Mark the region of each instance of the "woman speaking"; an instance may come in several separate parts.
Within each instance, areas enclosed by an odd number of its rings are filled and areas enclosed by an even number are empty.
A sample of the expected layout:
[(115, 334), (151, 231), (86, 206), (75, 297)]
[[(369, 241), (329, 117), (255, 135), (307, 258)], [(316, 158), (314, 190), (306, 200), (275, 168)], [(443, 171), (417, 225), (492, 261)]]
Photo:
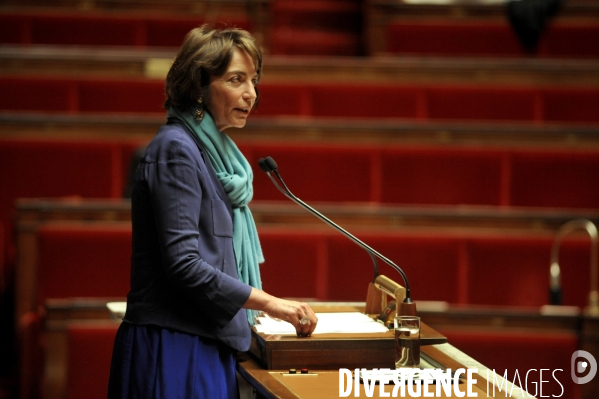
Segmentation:
[(293, 324), (299, 336), (310, 336), (316, 327), (317, 317), (307, 304), (273, 297), (261, 290), (259, 266), (263, 259), (255, 224), (248, 205), (253, 195), (251, 167), (236, 145), (223, 131), (231, 127), (242, 128), (258, 101), (257, 87), (262, 71), (262, 53), (254, 38), (247, 31), (236, 29), (219, 29), (203, 26), (189, 32), (166, 78), (166, 100), (164, 106), (168, 113), (167, 123), (160, 128), (141, 159), (134, 178), (132, 193), (132, 231), (131, 284), (125, 316), (116, 336), (110, 375), (109, 398), (238, 398), (235, 352), (249, 350), (250, 326), (256, 313), (261, 311)]

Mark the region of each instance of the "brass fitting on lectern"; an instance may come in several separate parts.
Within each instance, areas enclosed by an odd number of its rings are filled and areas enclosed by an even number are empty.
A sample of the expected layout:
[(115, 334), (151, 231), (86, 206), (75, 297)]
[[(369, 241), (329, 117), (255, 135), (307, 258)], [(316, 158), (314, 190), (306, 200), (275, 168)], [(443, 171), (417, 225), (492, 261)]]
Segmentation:
[(374, 284), (376, 288), (396, 299), (396, 314), (401, 315), (417, 316), (416, 304), (406, 297), (406, 289), (402, 286), (394, 281), (383, 275), (380, 275), (376, 277)]
[(376, 276), (375, 283), (376, 288), (389, 295), (395, 299), (397, 303), (401, 302), (405, 299), (406, 293), (406, 289), (402, 286), (394, 281), (383, 275)]

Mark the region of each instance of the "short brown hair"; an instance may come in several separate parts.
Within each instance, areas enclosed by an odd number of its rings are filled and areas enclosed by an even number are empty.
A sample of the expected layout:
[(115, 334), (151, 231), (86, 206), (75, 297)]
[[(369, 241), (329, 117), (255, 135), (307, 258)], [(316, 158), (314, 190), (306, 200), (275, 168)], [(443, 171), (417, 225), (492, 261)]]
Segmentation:
[(252, 58), (259, 79), (261, 75), (262, 63), (262, 52), (254, 37), (247, 31), (235, 28), (228, 28), (218, 29), (205, 24), (192, 30), (187, 34), (181, 47), (167, 75), (165, 85), (167, 98), (164, 103), (165, 110), (172, 107), (182, 110), (195, 109), (198, 100), (201, 96), (206, 106), (210, 100), (209, 86), (212, 78), (221, 76), (226, 72), (234, 52), (237, 49), (245, 50)]

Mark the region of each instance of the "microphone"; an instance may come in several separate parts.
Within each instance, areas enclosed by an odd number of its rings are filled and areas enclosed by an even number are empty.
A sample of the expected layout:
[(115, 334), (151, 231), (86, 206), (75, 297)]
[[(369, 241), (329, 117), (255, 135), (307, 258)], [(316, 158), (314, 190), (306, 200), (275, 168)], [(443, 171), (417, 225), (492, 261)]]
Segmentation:
[[(277, 164), (271, 156), (258, 159), (259, 168), (267, 174), (277, 189), (290, 199), (306, 209), (338, 231), (340, 232), (366, 251), (370, 256), (374, 264), (374, 285), (380, 290), (392, 296), (398, 301), (403, 296), (405, 290), (405, 298), (399, 308), (398, 314), (403, 315), (417, 315), (415, 303), (411, 299), (411, 294), (409, 282), (407, 277), (403, 270), (393, 262), (375, 250), (309, 205), (294, 195), (288, 188), (279, 173)], [(405, 284), (405, 289), (383, 275), (379, 275), (378, 268), (377, 258), (380, 259), (390, 266), (400, 274)], [(367, 308), (371, 305), (367, 298)], [(278, 181), (270, 174), (274, 173)], [(376, 313), (367, 311), (366, 313)]]

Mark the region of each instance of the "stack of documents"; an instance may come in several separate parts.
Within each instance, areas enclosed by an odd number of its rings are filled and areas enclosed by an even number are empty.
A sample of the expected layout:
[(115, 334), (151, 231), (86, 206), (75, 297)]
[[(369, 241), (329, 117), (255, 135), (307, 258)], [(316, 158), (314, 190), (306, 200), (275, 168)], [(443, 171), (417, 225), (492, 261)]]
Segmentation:
[[(318, 318), (318, 323), (313, 334), (342, 333), (384, 333), (390, 330), (384, 325), (371, 318), (365, 314), (358, 312), (341, 312), (339, 313), (315, 313)], [(296, 331), (293, 325), (287, 322), (272, 318), (267, 315), (257, 318), (256, 331), (260, 333), (284, 335), (287, 334), (295, 335)]]

